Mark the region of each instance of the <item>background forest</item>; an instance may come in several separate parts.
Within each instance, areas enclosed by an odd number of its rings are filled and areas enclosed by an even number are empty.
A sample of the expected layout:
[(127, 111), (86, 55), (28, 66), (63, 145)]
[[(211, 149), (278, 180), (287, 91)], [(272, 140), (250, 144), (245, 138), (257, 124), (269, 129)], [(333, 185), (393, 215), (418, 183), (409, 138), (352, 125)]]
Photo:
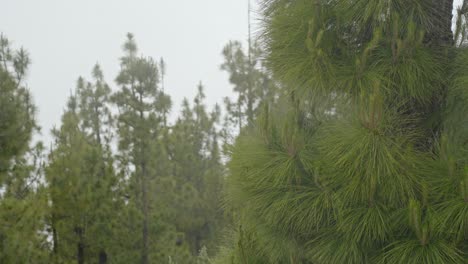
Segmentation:
[(128, 33), (123, 41), (118, 75), (107, 78), (98, 64), (92, 67), (90, 80), (79, 77), (71, 90), (60, 124), (52, 130), (53, 144), (47, 146), (32, 139), (39, 131), (33, 97), (26, 87), (30, 59), (25, 49), (13, 49), (7, 37), (2, 34), (0, 41), (0, 263), (76, 263), (261, 264), (265, 263), (314, 264), (342, 263), (359, 264), (467, 264), (468, 251), (468, 0), (457, 6), (450, 0), (329, 1), (265, 0), (261, 3), (262, 25), (257, 42), (249, 37), (246, 48), (238, 40), (227, 43), (221, 52), (224, 60), (219, 68), (227, 74), (235, 95), (214, 106), (207, 105), (203, 82), (193, 86), (197, 92), (194, 98), (185, 98), (177, 114), (165, 84), (167, 66), (164, 59), (143, 56), (132, 33)]
[(183, 100), (180, 112), (175, 118), (170, 116), (172, 104), (170, 96), (165, 92), (164, 82), (166, 61), (140, 55), (134, 36), (130, 32), (124, 42), (119, 75), (115, 77), (115, 84), (108, 84), (99, 65), (92, 67), (92, 80), (79, 77), (64, 110), (60, 126), (53, 129), (53, 142), (50, 147), (37, 142), (32, 145), (32, 138), (40, 129), (35, 119), (36, 108), (29, 90), (24, 85), (29, 63), (27, 50), (13, 50), (7, 37), (2, 35), (0, 40), (1, 136), (0, 180), (2, 188), (0, 207), (0, 263), (208, 263), (208, 255), (214, 255), (223, 236), (223, 229), (232, 222), (229, 213), (223, 210), (221, 195), (226, 175), (225, 162), (228, 156), (229, 146), (242, 127), (253, 120), (263, 102), (275, 100), (273, 83), (260, 62), (261, 52), (257, 44), (244, 49), (238, 41), (229, 42), (222, 51), (224, 62), (219, 68), (226, 72), (237, 96), (233, 98), (226, 98), (222, 106), (216, 105), (210, 110), (206, 104), (203, 83), (198, 84), (195, 98)]

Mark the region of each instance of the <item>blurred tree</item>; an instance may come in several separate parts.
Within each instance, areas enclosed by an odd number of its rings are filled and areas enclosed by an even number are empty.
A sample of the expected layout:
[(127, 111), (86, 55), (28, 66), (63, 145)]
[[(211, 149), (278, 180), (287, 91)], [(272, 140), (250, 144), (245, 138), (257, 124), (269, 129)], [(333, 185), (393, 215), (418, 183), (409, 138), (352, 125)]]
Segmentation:
[(4, 36), (0, 34), (0, 263), (47, 263), (47, 242), (45, 232), (44, 216), (46, 201), (44, 194), (41, 189), (40, 179), (42, 175), (42, 144), (38, 143), (35, 147), (31, 148), (31, 140), (34, 134), (38, 129), (35, 118), (35, 107), (28, 89), (24, 86), (24, 81), (30, 61), (28, 54), (24, 49), (12, 50), (9, 40)]
[(124, 46), (125, 56), (121, 58), (121, 71), (115, 80), (121, 89), (113, 95), (113, 100), (118, 107), (117, 126), (119, 141), (119, 152), (120, 162), (124, 170), (124, 178), (128, 180), (129, 190), (129, 197), (128, 206), (134, 206), (138, 213), (131, 215), (132, 221), (130, 226), (141, 228), (141, 236), (137, 236), (132, 232), (133, 238), (136, 243), (134, 247), (140, 249), (140, 260), (142, 264), (153, 262), (160, 263), (167, 260), (169, 256), (178, 256), (182, 258), (189, 256), (184, 245), (178, 245), (178, 233), (173, 224), (173, 219), (168, 219), (170, 211), (166, 202), (166, 196), (171, 194), (171, 182), (169, 178), (169, 163), (162, 138), (165, 130), (164, 118), (170, 105), (170, 98), (162, 92), (159, 86), (160, 82), (160, 73), (157, 63), (151, 58), (137, 56), (137, 47), (132, 34), (128, 34)]
[(87, 143), (93, 147), (90, 154), (90, 158), (87, 162), (87, 177), (93, 178), (87, 181), (91, 189), (91, 207), (88, 213), (92, 222), (88, 225), (89, 241), (87, 245), (94, 254), (92, 257), (98, 259), (98, 264), (103, 264), (107, 262), (108, 258), (108, 248), (114, 248), (115, 233), (112, 229), (114, 223), (110, 219), (116, 219), (116, 209), (122, 206), (122, 197), (118, 196), (118, 179), (115, 174), (114, 169), (113, 153), (111, 149), (113, 128), (113, 124), (112, 115), (109, 107), (111, 90), (104, 80), (104, 76), (98, 64), (94, 66), (92, 73), (94, 83), (86, 82), (83, 78), (79, 77), (77, 88), (78, 114), (80, 118), (80, 124), (81, 130), (85, 133)]
[(37, 129), (35, 118), (35, 107), (28, 89), (24, 87), (23, 83), (30, 61), (29, 57), (26, 51), (22, 49), (16, 51), (11, 49), (9, 40), (0, 34), (0, 91), (1, 92), (0, 101), (0, 182), (4, 180), (5, 174), (9, 170), (11, 165), (15, 163), (11, 161), (16, 157), (20, 157), (29, 150), (31, 138), (35, 129)]
[(104, 82), (100, 68), (96, 66), (93, 72), (95, 83), (86, 82), (83, 78), (79, 78), (77, 88), (77, 95), (70, 96), (67, 109), (62, 118), (62, 124), (60, 129), (53, 130), (55, 144), (49, 155), (49, 163), (46, 169), (46, 176), (50, 200), (50, 224), (52, 232), (54, 261), (60, 263), (76, 259), (79, 264), (97, 260), (98, 263), (106, 263), (108, 258), (107, 249), (113, 246), (112, 220), (115, 216), (115, 208), (119, 200), (114, 193), (117, 184), (117, 180), (114, 173), (112, 154), (110, 148), (110, 112), (108, 107), (110, 90)]
[(224, 172), (219, 153), (218, 137), (219, 133), (218, 128), (220, 116), (220, 111), (217, 105), (211, 113), (207, 112), (204, 100), (205, 96), (201, 82), (198, 86), (198, 92), (193, 101), (193, 106), (185, 99), (182, 105), (181, 115), (177, 120), (171, 130), (168, 152), (173, 165), (172, 174), (177, 184), (177, 196), (172, 205), (176, 210), (177, 217), (176, 222), (178, 229), (184, 232), (193, 256), (197, 256), (203, 245), (214, 250), (216, 246), (215, 242), (220, 231), (223, 217), (221, 208), (220, 199)]
[(271, 104), (275, 102), (277, 98), (277, 87), (266, 70), (262, 62), (263, 52), (257, 41), (253, 43), (249, 42), (249, 46), (245, 52), (240, 41), (230, 41), (224, 48), (222, 52), (224, 59), (221, 69), (229, 74), (229, 81), (234, 86), (233, 91), (237, 94), (237, 98), (233, 101), (227, 96), (224, 101), (227, 112), (225, 123), (228, 128), (235, 127), (240, 131), (242, 127), (253, 123), (254, 119), (258, 114), (263, 105), (267, 104)]

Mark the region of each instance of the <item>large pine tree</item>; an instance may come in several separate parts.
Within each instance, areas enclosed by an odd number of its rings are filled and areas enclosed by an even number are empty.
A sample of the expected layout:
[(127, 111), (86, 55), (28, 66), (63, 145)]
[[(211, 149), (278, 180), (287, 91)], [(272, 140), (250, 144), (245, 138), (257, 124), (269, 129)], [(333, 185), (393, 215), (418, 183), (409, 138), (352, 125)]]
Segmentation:
[[(97, 259), (99, 264), (107, 263), (108, 259), (115, 258), (115, 251), (118, 250), (113, 243), (116, 235), (114, 228), (118, 226), (109, 219), (115, 219), (116, 215), (115, 210), (121, 207), (123, 202), (117, 191), (118, 189), (118, 179), (114, 172), (113, 154), (111, 150), (112, 133), (113, 125), (110, 107), (110, 98), (111, 90), (105, 81), (102, 71), (99, 65), (95, 65), (92, 72), (93, 82), (87, 82), (81, 77), (79, 78), (76, 92), (78, 109), (78, 115), (80, 119), (80, 129), (85, 133), (86, 139), (86, 143), (92, 146), (90, 150), (89, 157), (86, 161), (87, 170), (86, 173), (88, 187), (92, 190), (89, 198), (91, 205), (88, 212), (91, 223), (87, 227), (89, 235), (89, 242), (87, 245), (91, 254), (91, 259)], [(113, 250), (114, 256), (109, 256), (109, 250)]]
[(112, 252), (110, 259), (114, 258), (117, 250), (115, 243), (117, 233), (113, 228), (116, 216), (115, 211), (123, 201), (117, 196), (117, 180), (115, 176), (110, 145), (109, 123), (110, 112), (108, 108), (108, 102), (110, 90), (104, 82), (100, 69), (97, 65), (93, 72), (95, 83), (86, 82), (81, 77), (78, 81), (77, 95), (70, 97), (67, 108), (62, 117), (62, 124), (60, 129), (53, 129), (54, 145), (49, 155), (49, 163), (46, 169), (47, 190), (49, 194), (49, 202), (50, 206), (49, 215), (50, 235), (52, 242), (52, 262), (57, 263), (63, 263), (73, 259), (80, 263), (94, 262), (102, 264), (107, 263), (109, 250)]
[[(117, 130), (119, 142), (119, 160), (123, 173), (122, 177), (128, 186), (128, 199), (126, 207), (127, 214), (126, 221), (121, 227), (128, 230), (128, 248), (137, 250), (141, 264), (165, 262), (170, 258), (179, 262), (190, 258), (185, 246), (178, 243), (179, 235), (173, 222), (173, 216), (167, 202), (171, 194), (171, 184), (167, 177), (170, 173), (170, 165), (164, 142), (166, 135), (165, 119), (170, 105), (170, 98), (161, 90), (160, 81), (160, 70), (157, 63), (150, 57), (138, 56), (136, 44), (132, 34), (128, 34), (124, 46), (125, 56), (121, 58), (121, 71), (115, 80), (121, 89), (113, 95), (113, 100), (117, 106), (119, 112), (117, 118)], [(137, 259), (136, 255), (131, 255), (131, 249), (122, 254), (131, 261)], [(134, 228), (140, 229), (136, 234)]]
[(237, 140), (230, 165), (227, 200), (235, 212), (237, 223), (231, 246), (218, 262), (238, 263), (466, 263), (468, 250), (468, 94), (466, 34), (466, 1), (459, 11), (455, 35), (451, 30), (453, 1), (427, 0), (404, 1), (400, 0), (305, 1), (295, 0), (265, 0), (264, 5), (264, 37), (268, 65), (289, 95), (282, 106), (266, 111), (249, 130)]

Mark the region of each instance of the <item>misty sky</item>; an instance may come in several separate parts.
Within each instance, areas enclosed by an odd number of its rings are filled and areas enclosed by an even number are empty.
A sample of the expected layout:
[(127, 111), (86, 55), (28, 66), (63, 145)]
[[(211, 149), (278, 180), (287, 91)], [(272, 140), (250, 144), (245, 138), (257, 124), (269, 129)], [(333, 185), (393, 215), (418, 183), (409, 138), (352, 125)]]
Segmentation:
[[(60, 0), (2, 0), (0, 12), (0, 29), (14, 44), (15, 48), (22, 46), (30, 52), (32, 61), (27, 82), (39, 109), (38, 118), (45, 140), (49, 142), (49, 132), (53, 125), (58, 125), (67, 99), (79, 76), (89, 77), (93, 65), (98, 62), (102, 66), (107, 81), (115, 88), (113, 81), (119, 69), (119, 58), (122, 54), (121, 48), (127, 32), (134, 33), (141, 53), (158, 59), (163, 56), (167, 64), (166, 89), (173, 99), (174, 104), (173, 111), (177, 113), (183, 97), (193, 98), (198, 82), (202, 81), (205, 85), (208, 104), (213, 105), (217, 102), (221, 103), (223, 97), (232, 94), (227, 74), (219, 70), (219, 66), (222, 62), (221, 49), (230, 40), (242, 40), (245, 44), (247, 37), (247, 0)], [(258, 16), (253, 14), (253, 24)], [(455, 0), (458, 5), (462, 0)]]
[[(49, 132), (53, 125), (58, 125), (68, 96), (75, 86), (78, 76), (90, 77), (90, 72), (94, 64), (98, 62), (102, 66), (106, 79), (115, 91), (114, 80), (119, 69), (119, 58), (122, 54), (121, 48), (127, 32), (134, 33), (141, 54), (157, 58), (164, 57), (167, 64), (166, 90), (172, 97), (175, 105), (172, 111), (177, 113), (183, 97), (192, 98), (196, 91), (197, 84), (202, 81), (206, 87), (207, 101), (210, 105), (222, 102), (222, 98), (232, 94), (227, 74), (219, 70), (219, 66), (222, 62), (221, 50), (229, 40), (240, 40), (245, 43), (248, 35), (247, 18), (247, 0), (71, 0), (2, 0), (0, 12), (0, 31), (13, 42), (14, 49), (22, 46), (29, 51), (32, 61), (26, 83), (32, 92), (39, 110), (38, 117), (44, 139), (49, 142)], [(256, 15), (252, 14), (254, 24)]]

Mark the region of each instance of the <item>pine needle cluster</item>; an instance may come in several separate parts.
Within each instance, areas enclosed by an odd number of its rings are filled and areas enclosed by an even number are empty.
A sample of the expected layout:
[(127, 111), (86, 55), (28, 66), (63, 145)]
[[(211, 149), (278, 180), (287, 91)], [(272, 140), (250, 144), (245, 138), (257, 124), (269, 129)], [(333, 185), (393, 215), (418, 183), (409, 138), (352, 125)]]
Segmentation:
[(442, 1), (364, 0), (338, 1), (264, 0), (263, 5), (264, 19), (263, 38), (267, 53), (267, 64), (288, 95), (281, 106), (267, 108), (254, 126), (245, 129), (235, 144), (229, 168), (226, 203), (235, 213), (237, 222), (231, 244), (219, 259), (220, 263), (439, 263), (467, 263), (468, 221), (468, 83), (468, 50), (465, 46), (465, 5), (458, 11), (458, 31), (451, 33), (451, 1)]

